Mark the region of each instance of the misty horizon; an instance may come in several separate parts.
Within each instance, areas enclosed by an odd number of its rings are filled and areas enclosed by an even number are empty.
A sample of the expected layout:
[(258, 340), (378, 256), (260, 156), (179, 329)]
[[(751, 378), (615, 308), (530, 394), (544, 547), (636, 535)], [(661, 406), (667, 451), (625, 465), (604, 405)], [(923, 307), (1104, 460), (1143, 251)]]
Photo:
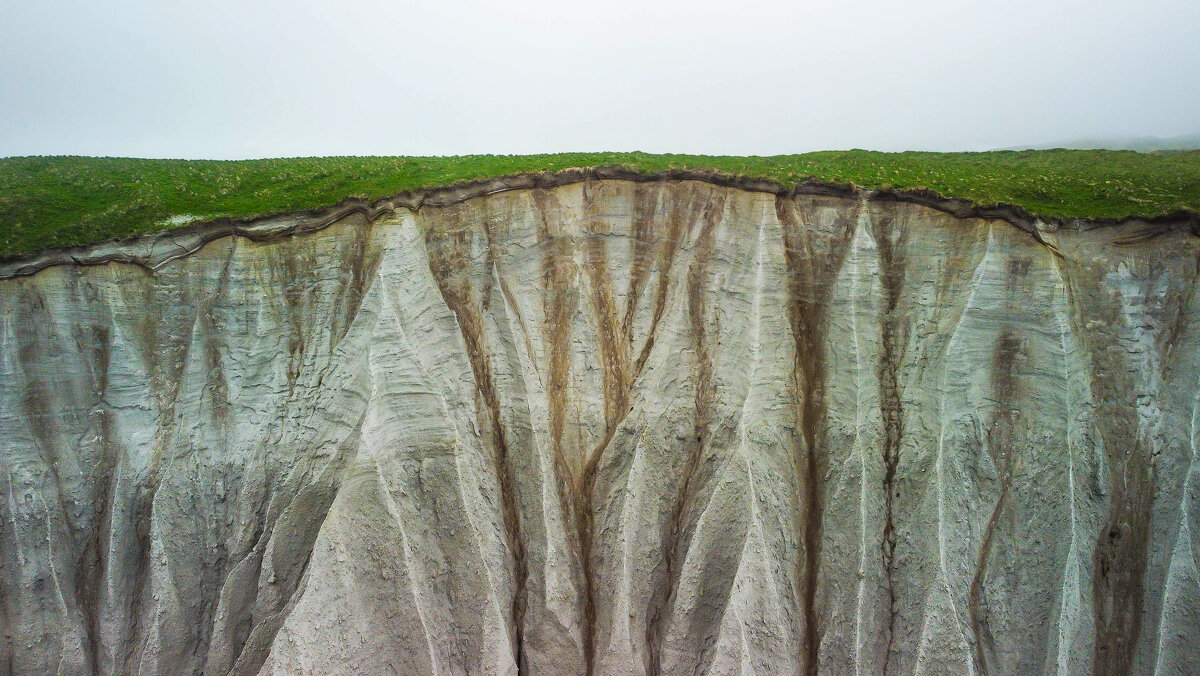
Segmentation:
[(297, 2), (284, 11), (272, 3), (220, 1), (199, 6), (134, 2), (111, 8), (79, 2), (10, 4), (0, 47), (0, 156), (59, 155), (225, 159), (350, 155), (524, 154), (599, 150), (728, 155), (774, 155), (841, 149), (968, 151), (1068, 143), (1072, 140), (1198, 135), (1195, 112), (1200, 106), (1200, 42), (1192, 38), (1200, 6), (1163, 0), (1140, 4), (1063, 2), (864, 4), (848, 7), (752, 1), (732, 13), (724, 3), (638, 2), (619, 0), (581, 7), (543, 1), (499, 8), (482, 2), (388, 4), (358, 0), (333, 8), (317, 2)]

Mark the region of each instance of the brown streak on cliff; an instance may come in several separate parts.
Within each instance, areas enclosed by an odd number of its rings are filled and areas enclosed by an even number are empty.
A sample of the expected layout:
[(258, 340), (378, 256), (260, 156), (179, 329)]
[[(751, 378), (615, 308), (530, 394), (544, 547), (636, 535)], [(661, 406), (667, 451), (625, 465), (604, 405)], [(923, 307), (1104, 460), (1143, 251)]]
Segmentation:
[[(1163, 374), (1145, 372), (1145, 366), (1127, 369), (1132, 381), (1120, 382), (1126, 403), (1109, 418), (1101, 420), (1100, 430), (1104, 438), (1109, 470), (1110, 514), (1099, 535), (1093, 558), (1096, 574), (1093, 583), (1095, 623), (1095, 650), (1092, 667), (1097, 675), (1119, 675), (1133, 673), (1135, 655), (1142, 632), (1148, 566), (1150, 562), (1150, 532), (1158, 490), (1157, 482), (1162, 440), (1157, 429), (1161, 415), (1158, 387), (1147, 386), (1146, 381), (1171, 373), (1170, 356), (1186, 324), (1187, 309), (1196, 290), (1194, 282), (1183, 292), (1170, 293), (1156, 303), (1143, 305), (1134, 331), (1154, 334), (1152, 350), (1156, 353), (1153, 366)], [(1141, 285), (1165, 279), (1169, 269), (1163, 260), (1148, 260), (1133, 269)], [(1128, 243), (1117, 241), (1117, 247)]]
[(426, 243), (430, 256), (430, 269), (445, 301), (456, 317), (474, 375), (477, 410), (480, 426), (488, 431), (494, 466), (500, 490), (501, 510), (506, 541), (513, 560), (513, 575), (514, 589), (511, 607), (512, 625), (509, 629), (515, 663), (523, 670), (523, 628), (527, 571), (514, 472), (510, 461), (506, 432), (502, 423), (501, 407), (496, 387), (481, 314), (475, 306), (474, 293), (469, 277), (471, 231), (453, 224), (435, 240), (432, 232), (426, 231)]
[(79, 336), (81, 346), (91, 345), (90, 365), (96, 387), (95, 394), (99, 402), (90, 414), (98, 425), (98, 446), (99, 456), (89, 475), (92, 518), (86, 541), (76, 563), (75, 593), (83, 616), (88, 643), (89, 661), (96, 672), (102, 672), (99, 616), (101, 612), (103, 591), (101, 582), (108, 564), (105, 545), (110, 535), (115, 486), (114, 477), (118, 462), (112, 415), (105, 400), (109, 384), (108, 379), (112, 344), (109, 326), (96, 324), (91, 327), (90, 336)]
[[(599, 223), (592, 215), (595, 209), (591, 202), (592, 191), (586, 189), (584, 198), (587, 274), (592, 294), (592, 306), (598, 336), (603, 380), (603, 393), (605, 408), (606, 435), (611, 433), (627, 413), (627, 404), (629, 396), (629, 361), (628, 344), (623, 338), (612, 286), (613, 271), (609, 266), (604, 233), (599, 231)], [(633, 295), (628, 297), (631, 308), (633, 304)]]
[(592, 567), (591, 496), (594, 473), (592, 456), (600, 454), (599, 447), (584, 457), (579, 443), (569, 457), (564, 446), (564, 430), (569, 414), (572, 377), (571, 332), (579, 301), (579, 271), (574, 260), (576, 245), (574, 238), (551, 225), (548, 214), (557, 212), (561, 205), (546, 190), (534, 189), (533, 197), (539, 211), (538, 240), (543, 248), (541, 278), (545, 339), (549, 346), (546, 388), (551, 440), (561, 510), (565, 523), (574, 523), (579, 559), (583, 580), (583, 622), (582, 633), (585, 674), (592, 674), (594, 655), (595, 593)]
[[(1107, 415), (1099, 418), (1099, 431), (1104, 441), (1108, 471), (1109, 515), (1101, 527), (1093, 554), (1093, 589), (1095, 644), (1092, 667), (1097, 676), (1132, 674), (1135, 654), (1142, 627), (1150, 529), (1157, 489), (1156, 480), (1158, 456), (1154, 414), (1143, 417), (1142, 406), (1156, 410), (1159, 392), (1147, 382), (1161, 375), (1147, 370), (1163, 368), (1158, 362), (1169, 350), (1180, 323), (1171, 321), (1171, 329), (1161, 330), (1168, 320), (1163, 311), (1181, 300), (1169, 297), (1150, 307), (1125, 298), (1130, 316), (1113, 318), (1115, 324), (1123, 319), (1127, 329), (1154, 336), (1147, 364), (1124, 363), (1124, 350), (1099, 355), (1103, 360), (1117, 363), (1098, 365), (1097, 372), (1111, 369), (1104, 380), (1116, 381), (1094, 386), (1119, 387), (1124, 394), (1119, 400), (1104, 401)], [(1132, 266), (1132, 274), (1139, 286), (1164, 279), (1166, 268), (1161, 261), (1150, 260)], [(1128, 326), (1132, 319), (1138, 323), (1137, 327)]]
[[(599, 340), (605, 410), (605, 429), (603, 441), (590, 451), (584, 459), (583, 467), (572, 485), (576, 534), (584, 580), (584, 638), (585, 674), (593, 674), (595, 657), (596, 593), (593, 567), (591, 560), (593, 549), (593, 497), (597, 465), (620, 423), (628, 413), (629, 383), (628, 342), (622, 339), (613, 292), (605, 241), (598, 230), (592, 186), (584, 184), (584, 210), (587, 263), (586, 270), (592, 293), (591, 306)], [(630, 295), (628, 301), (632, 309), (635, 297)]]
[(883, 672), (887, 672), (893, 647), (897, 607), (894, 572), (897, 537), (894, 502), (899, 495), (896, 484), (901, 442), (904, 432), (904, 414), (898, 381), (898, 373), (907, 342), (907, 336), (901, 325), (902, 319), (897, 312), (904, 282), (905, 263), (898, 253), (904, 249), (905, 229), (895, 230), (895, 208), (881, 208), (872, 210), (871, 226), (880, 261), (883, 301), (880, 317), (880, 360), (878, 366), (880, 416), (884, 424), (884, 447), (882, 451), (884, 466), (883, 488), (884, 508), (884, 526), (881, 547), (882, 564), (888, 597), (887, 622), (884, 653)]
[[(708, 263), (714, 250), (713, 233), (725, 207), (725, 196), (709, 192), (701, 217), (701, 228), (696, 240), (694, 255), (687, 273), (688, 317), (696, 363), (693, 373), (694, 401), (694, 442), (684, 445), (689, 448), (678, 487), (663, 544), (665, 574), (664, 585), (653, 596), (647, 622), (647, 637), (649, 664), (648, 673), (654, 676), (662, 674), (662, 653), (666, 636), (664, 622), (668, 619), (675, 601), (683, 561), (690, 547), (694, 524), (688, 522), (688, 513), (696, 486), (705, 479), (699, 475), (701, 463), (708, 445), (715, 388), (712, 360), (712, 348), (707, 333), (706, 297), (708, 286)], [(670, 228), (680, 236), (678, 218)], [(689, 208), (686, 213), (696, 213)]]
[[(667, 225), (665, 236), (657, 242), (657, 252), (656, 268), (658, 275), (658, 283), (656, 289), (654, 311), (643, 347), (635, 363), (632, 378), (636, 379), (644, 367), (654, 345), (657, 329), (665, 309), (671, 279), (670, 274), (679, 248), (684, 226), (684, 215), (694, 213), (690, 198), (688, 205), (684, 208), (673, 209), (666, 215)], [(689, 197), (694, 197), (694, 191), (688, 191)]]
[[(800, 437), (794, 442), (793, 466), (798, 481), (797, 508), (801, 555), (797, 561), (796, 579), (804, 623), (801, 641), (801, 672), (813, 675), (817, 674), (820, 639), (816, 602), (822, 523), (823, 478), (828, 460), (821, 448), (825, 431), (825, 335), (829, 285), (843, 262), (860, 206), (838, 214), (829, 233), (822, 232), (805, 221), (817, 213), (818, 198), (777, 198), (776, 211), (782, 229), (788, 288), (788, 314), (794, 346), (792, 382), (794, 393), (796, 427)], [(815, 240), (822, 236), (829, 237), (822, 247)]]
[[(636, 313), (653, 261), (651, 256), (654, 233), (655, 218), (658, 202), (654, 197), (657, 192), (644, 185), (638, 185), (633, 192), (632, 218), (630, 233), (631, 244), (629, 278), (626, 295), (626, 309), (622, 324), (622, 336), (627, 354), (632, 355), (634, 348), (634, 326)], [(634, 374), (627, 374), (631, 387)]]
[[(1018, 371), (1022, 367), (1026, 348), (1022, 339), (1006, 330), (999, 337), (993, 347), (991, 379), (991, 398), (995, 403), (995, 414), (986, 432), (986, 448), (995, 471), (998, 496), (984, 528), (983, 535), (968, 593), (968, 612), (971, 622), (975, 663), (983, 676), (993, 672), (995, 660), (995, 641), (991, 626), (985, 586), (988, 574), (988, 567), (1002, 515), (1009, 501), (1017, 459), (1015, 429), (1021, 413), (1015, 409), (1021, 392)], [(1028, 273), (1031, 261), (1027, 259), (1010, 259), (1005, 280), (1010, 302), (1020, 302), (1012, 296), (1017, 287), (1017, 281)]]
[(538, 237), (543, 249), (541, 279), (542, 302), (545, 319), (544, 329), (546, 342), (549, 346), (549, 360), (546, 382), (551, 441), (556, 462), (568, 468), (569, 474), (564, 478), (571, 481), (581, 472), (582, 458), (568, 456), (564, 444), (564, 428), (570, 404), (571, 366), (570, 348), (572, 323), (578, 301), (577, 272), (574, 260), (574, 243), (570, 237), (561, 232), (553, 231), (546, 215), (558, 205), (541, 190), (534, 190), (533, 196), (540, 215)]
[(1119, 676), (1132, 673), (1132, 663), (1141, 624), (1150, 512), (1153, 501), (1153, 471), (1145, 456), (1147, 452), (1139, 444), (1134, 446), (1127, 461), (1110, 470), (1110, 488), (1113, 498), (1109, 521), (1102, 529), (1094, 552), (1095, 578), (1093, 588), (1095, 608), (1096, 648), (1093, 664), (1094, 674)]

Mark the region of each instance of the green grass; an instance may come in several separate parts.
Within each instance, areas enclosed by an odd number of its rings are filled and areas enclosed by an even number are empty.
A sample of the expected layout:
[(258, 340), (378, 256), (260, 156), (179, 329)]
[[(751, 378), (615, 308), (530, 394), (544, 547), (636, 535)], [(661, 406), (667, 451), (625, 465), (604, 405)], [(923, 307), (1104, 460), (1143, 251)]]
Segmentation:
[(854, 150), (765, 157), (658, 155), (639, 153), (580, 153), (522, 156), (400, 157), (344, 157), (225, 161), (200, 161), (65, 157), (28, 157), (0, 159), (0, 257), (162, 230), (186, 221), (227, 216), (243, 217), (332, 205), (347, 197), (379, 198), (408, 190), (512, 173), (620, 164), (646, 173), (675, 168), (714, 170), (734, 175), (764, 177), (790, 186), (807, 178), (871, 188), (928, 188), (944, 196), (965, 198), (981, 204), (1015, 204), (1043, 217), (1108, 219), (1161, 215), (1179, 211), (1200, 212), (1200, 151), (1171, 154), (1142, 154), (1129, 151), (1079, 151), (1065, 150), (971, 153), (884, 153)]

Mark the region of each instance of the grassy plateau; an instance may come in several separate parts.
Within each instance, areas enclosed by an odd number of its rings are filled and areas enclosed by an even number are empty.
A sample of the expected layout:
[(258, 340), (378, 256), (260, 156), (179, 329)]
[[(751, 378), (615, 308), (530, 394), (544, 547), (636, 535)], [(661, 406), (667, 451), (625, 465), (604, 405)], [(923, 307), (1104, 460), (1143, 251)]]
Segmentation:
[(965, 198), (982, 205), (1013, 204), (1047, 218), (1120, 219), (1133, 216), (1157, 216), (1183, 211), (1200, 213), (1200, 151), (1161, 154), (1092, 150), (1001, 151), (977, 153), (878, 152), (854, 150), (760, 157), (709, 156), (632, 153), (576, 153), (512, 156), (486, 155), (447, 157), (333, 157), (229, 161), (64, 157), (20, 157), (0, 159), (0, 257), (153, 232), (222, 216), (245, 217), (332, 205), (347, 197), (381, 198), (405, 191), (515, 173), (617, 165), (647, 173), (670, 169), (714, 170), (731, 175), (772, 179), (789, 186), (809, 178), (872, 189), (928, 189), (947, 197)]

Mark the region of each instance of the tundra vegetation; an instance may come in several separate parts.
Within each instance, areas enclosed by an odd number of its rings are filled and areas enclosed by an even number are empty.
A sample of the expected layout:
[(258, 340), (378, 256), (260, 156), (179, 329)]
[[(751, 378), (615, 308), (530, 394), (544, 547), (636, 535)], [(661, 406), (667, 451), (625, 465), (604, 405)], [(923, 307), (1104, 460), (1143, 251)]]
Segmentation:
[(960, 153), (836, 151), (762, 157), (713, 156), (633, 153), (569, 153), (538, 155), (481, 155), (446, 157), (329, 157), (230, 161), (68, 157), (20, 157), (0, 159), (0, 257), (109, 239), (127, 237), (222, 217), (248, 217), (328, 206), (350, 197), (376, 199), (408, 191), (522, 172), (554, 171), (575, 167), (619, 166), (647, 173), (673, 169), (708, 170), (740, 177), (767, 178), (788, 186), (809, 179), (873, 189), (924, 189), (986, 205), (1013, 204), (1044, 218), (1122, 219), (1133, 216), (1158, 216), (1182, 212), (1200, 213), (1200, 151), (1146, 154), (1129, 151), (1055, 150)]

